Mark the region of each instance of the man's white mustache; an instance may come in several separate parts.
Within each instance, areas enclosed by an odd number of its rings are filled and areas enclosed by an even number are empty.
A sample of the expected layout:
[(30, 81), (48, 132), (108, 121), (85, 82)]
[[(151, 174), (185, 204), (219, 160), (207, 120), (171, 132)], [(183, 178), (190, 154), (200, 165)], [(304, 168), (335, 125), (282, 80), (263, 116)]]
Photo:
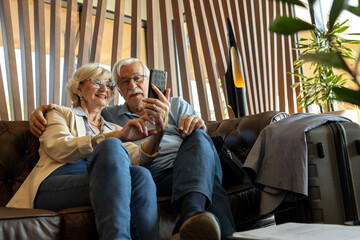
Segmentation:
[(142, 90), (139, 88), (136, 88), (129, 90), (127, 94), (127, 97), (129, 97), (135, 94), (143, 94), (143, 90)]

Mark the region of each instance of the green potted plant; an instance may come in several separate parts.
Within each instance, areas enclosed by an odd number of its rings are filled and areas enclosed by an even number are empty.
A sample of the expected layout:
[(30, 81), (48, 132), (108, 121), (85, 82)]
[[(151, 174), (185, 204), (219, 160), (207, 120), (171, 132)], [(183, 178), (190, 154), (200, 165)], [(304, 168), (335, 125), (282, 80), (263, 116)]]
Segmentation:
[[(299, 59), (307, 62), (311, 62), (336, 68), (345, 70), (352, 77), (352, 81), (355, 82), (359, 89), (360, 89), (360, 81), (358, 71), (360, 62), (360, 58), (357, 59), (355, 67), (351, 69), (346, 61), (345, 62), (346, 55), (343, 55), (341, 49), (335, 44), (338, 42), (329, 39), (328, 43), (334, 46), (335, 52), (319, 52), (303, 54)], [(270, 26), (270, 31), (280, 34), (288, 35), (296, 33), (300, 31), (309, 30), (316, 30), (315, 26), (300, 19), (284, 16), (277, 16)], [(343, 10), (346, 10), (360, 17), (360, 4), (356, 7), (349, 5), (347, 0), (334, 0), (330, 11), (328, 23), (328, 32), (332, 32), (336, 26), (336, 21)], [(341, 86), (334, 86), (333, 91), (335, 94), (335, 98), (341, 101), (352, 103), (360, 106), (360, 90), (353, 90), (340, 85)], [(278, 0), (280, 1), (298, 5), (304, 7), (306, 6), (299, 0)], [(311, 10), (316, 0), (308, 0), (309, 6)]]
[[(334, 87), (344, 87), (349, 79), (350, 78), (346, 78), (346, 73), (337, 74), (333, 66), (328, 65), (315, 62), (311, 62), (310, 66), (310, 70), (313, 70), (310, 76), (296, 73), (292, 73), (300, 78), (300, 81), (292, 85), (293, 88), (300, 88), (300, 94), (296, 97), (299, 99), (298, 106), (301, 107), (306, 108), (313, 104), (318, 105), (321, 113), (336, 110), (334, 104), (337, 99), (334, 92)], [(347, 20), (341, 23), (336, 23), (331, 31), (323, 32), (316, 28), (314, 30), (310, 30), (311, 36), (310, 38), (301, 38), (295, 48), (302, 51), (298, 59), (294, 63), (295, 67), (295, 71), (302, 67), (307, 62), (301, 58), (306, 54), (327, 53), (334, 53), (338, 52), (345, 58), (356, 61), (356, 52), (346, 46), (345, 44), (359, 44), (360, 41), (356, 40), (348, 40), (340, 37), (339, 35), (345, 32), (348, 28)]]

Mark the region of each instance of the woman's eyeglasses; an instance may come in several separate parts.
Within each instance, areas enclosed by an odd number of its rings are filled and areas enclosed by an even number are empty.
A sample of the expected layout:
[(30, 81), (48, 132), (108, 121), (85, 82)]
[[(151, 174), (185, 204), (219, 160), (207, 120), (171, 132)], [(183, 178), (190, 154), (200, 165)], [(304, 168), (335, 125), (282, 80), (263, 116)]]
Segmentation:
[(90, 81), (94, 88), (100, 89), (103, 86), (101, 85), (105, 85), (106, 86), (106, 90), (109, 91), (114, 92), (114, 90), (116, 86), (117, 85), (113, 82), (109, 81), (105, 81), (101, 79), (94, 77), (96, 78), (91, 78)]
[(123, 87), (128, 86), (130, 84), (130, 80), (133, 80), (136, 84), (139, 83), (143, 83), (145, 75), (135, 75), (135, 76), (128, 78), (124, 78), (119, 81), (119, 85)]

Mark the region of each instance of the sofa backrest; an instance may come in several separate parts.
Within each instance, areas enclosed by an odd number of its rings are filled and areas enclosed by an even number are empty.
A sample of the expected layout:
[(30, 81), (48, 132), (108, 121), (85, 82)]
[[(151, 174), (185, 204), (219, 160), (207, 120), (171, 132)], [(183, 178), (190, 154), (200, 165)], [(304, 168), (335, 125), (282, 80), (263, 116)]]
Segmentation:
[(39, 158), (38, 150), (39, 146), (39, 142), (37, 138), (30, 133), (28, 121), (0, 121), (0, 206), (5, 206), (32, 170)]
[[(39, 158), (38, 150), (39, 146), (39, 142), (37, 138), (30, 133), (28, 121), (0, 121), (0, 206), (5, 206), (21, 185), (35, 165)], [(206, 123), (208, 129), (208, 133), (211, 137), (216, 136), (222, 137), (226, 146), (231, 150), (244, 162), (246, 157), (254, 144), (257, 137), (263, 128), (275, 121), (285, 118), (289, 115), (275, 111), (270, 111), (262, 113), (239, 118), (229, 119), (221, 121), (215, 121)]]
[(226, 120), (209, 122), (207, 123), (208, 133), (211, 137), (218, 136), (222, 137), (224, 144), (233, 152), (239, 157), (243, 163), (255, 142), (262, 129), (271, 123), (276, 122), (289, 116), (289, 114), (283, 112), (273, 111), (269, 111), (261, 113), (247, 116), (239, 118), (227, 119)]

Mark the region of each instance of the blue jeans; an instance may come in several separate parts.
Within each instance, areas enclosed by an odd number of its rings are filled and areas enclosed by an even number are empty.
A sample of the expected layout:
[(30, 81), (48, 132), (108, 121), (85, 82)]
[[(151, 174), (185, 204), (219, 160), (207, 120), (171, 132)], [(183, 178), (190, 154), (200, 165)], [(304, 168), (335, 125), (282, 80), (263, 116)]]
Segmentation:
[(57, 211), (67, 208), (81, 206), (91, 205), (94, 211), (97, 228), (100, 239), (159, 239), (158, 220), (156, 194), (156, 187), (149, 171), (143, 167), (131, 165), (129, 154), (121, 141), (114, 138), (109, 138), (97, 145), (87, 161), (83, 160), (72, 164), (66, 164), (57, 169), (42, 182), (38, 190), (34, 205), (35, 208), (47, 209)]
[(207, 197), (207, 210), (213, 213), (218, 219), (220, 224), (222, 239), (227, 239), (235, 230), (235, 226), (230, 208), (227, 192), (221, 187), (222, 177), (222, 170), (220, 161), (218, 155), (211, 139), (203, 130), (196, 130), (184, 140), (180, 147), (172, 169), (168, 169), (164, 171), (161, 177), (155, 179), (159, 196), (172, 195), (172, 205), (175, 211), (179, 212), (178, 200), (190, 192), (199, 192), (203, 194)]

